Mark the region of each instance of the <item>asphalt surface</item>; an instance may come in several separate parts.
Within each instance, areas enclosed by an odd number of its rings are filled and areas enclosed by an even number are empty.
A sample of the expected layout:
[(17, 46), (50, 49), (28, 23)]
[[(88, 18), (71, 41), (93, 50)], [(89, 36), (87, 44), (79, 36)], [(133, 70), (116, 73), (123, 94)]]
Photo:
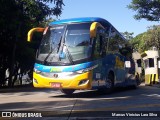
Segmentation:
[[(31, 120), (29, 119), (37, 120), (41, 119), (48, 120), (59, 119), (59, 120), (63, 119), (68, 120), (86, 120), (91, 119), (95, 120), (108, 119), (148, 119), (148, 120), (155, 119), (160, 119), (160, 85), (149, 86), (145, 86), (142, 83), (137, 89), (129, 88), (118, 88), (111, 94), (102, 94), (96, 91), (76, 91), (73, 95), (69, 96), (62, 94), (59, 90), (49, 89), (39, 89), (31, 87), (23, 87), (8, 89), (0, 89), (0, 110), (2, 116), (2, 112), (11, 112), (12, 117), (1, 117), (0, 120), (11, 119), (16, 120), (22, 119)], [(25, 116), (27, 118), (21, 118)], [(16, 116), (21, 115), (18, 117)]]

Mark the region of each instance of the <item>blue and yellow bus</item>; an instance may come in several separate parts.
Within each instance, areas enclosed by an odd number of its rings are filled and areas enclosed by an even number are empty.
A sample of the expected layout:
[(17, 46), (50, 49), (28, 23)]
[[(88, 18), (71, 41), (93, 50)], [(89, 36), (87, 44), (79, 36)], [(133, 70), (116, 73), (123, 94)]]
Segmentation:
[(63, 93), (68, 94), (72, 94), (76, 90), (81, 90), (98, 89), (102, 90), (106, 92), (111, 92), (115, 86), (127, 86), (131, 85), (133, 86), (137, 86), (137, 80), (135, 76), (135, 71), (134, 64), (131, 59), (127, 56), (127, 52), (123, 49), (126, 43), (126, 41), (122, 35), (106, 20), (101, 18), (95, 17), (87, 17), (85, 18), (75, 18), (56, 21), (50, 23), (48, 27), (44, 28), (35, 28), (31, 29), (28, 33), (28, 41), (32, 40), (32, 35), (35, 31), (38, 32), (43, 32), (43, 37), (40, 44), (36, 57), (36, 62), (34, 66), (33, 79), (33, 83), (34, 87), (47, 88), (51, 88), (60, 89)]

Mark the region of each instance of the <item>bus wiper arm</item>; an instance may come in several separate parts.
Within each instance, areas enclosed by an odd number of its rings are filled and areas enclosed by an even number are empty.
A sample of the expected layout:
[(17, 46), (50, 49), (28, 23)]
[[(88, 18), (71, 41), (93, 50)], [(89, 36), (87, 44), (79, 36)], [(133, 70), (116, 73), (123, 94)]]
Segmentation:
[(46, 64), (47, 60), (52, 53), (54, 52), (55, 48), (53, 49), (52, 45), (56, 43), (52, 43), (50, 47), (51, 47), (51, 50), (45, 58), (43, 64)]
[(43, 64), (46, 64), (47, 60), (52, 53), (53, 53), (54, 49), (53, 48), (53, 51), (51, 46), (51, 50), (45, 58)]
[[(51, 50), (48, 54), (44, 60), (43, 64), (44, 62), (44, 65), (47, 61), (47, 60), (52, 53), (54, 52), (55, 48), (53, 50), (52, 45), (52, 44), (56, 44), (54, 43), (52, 43), (51, 46)], [(57, 54), (60, 48), (60, 45), (62, 40), (62, 36), (61, 35), (60, 41), (57, 48)]]
[(58, 45), (57, 52), (58, 53), (60, 49), (62, 40), (62, 36), (61, 35), (60, 41)]

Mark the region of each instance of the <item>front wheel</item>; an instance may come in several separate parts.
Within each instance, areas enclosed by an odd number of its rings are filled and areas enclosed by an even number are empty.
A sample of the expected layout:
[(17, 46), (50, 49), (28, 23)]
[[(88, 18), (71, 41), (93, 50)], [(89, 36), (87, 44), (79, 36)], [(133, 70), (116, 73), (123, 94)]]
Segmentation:
[(74, 94), (72, 93), (76, 90), (72, 89), (61, 89), (61, 92), (67, 95), (69, 95)]

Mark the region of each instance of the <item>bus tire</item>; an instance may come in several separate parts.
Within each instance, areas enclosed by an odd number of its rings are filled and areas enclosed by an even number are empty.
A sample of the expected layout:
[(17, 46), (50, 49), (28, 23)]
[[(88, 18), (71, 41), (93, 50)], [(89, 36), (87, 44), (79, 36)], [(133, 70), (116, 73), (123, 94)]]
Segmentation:
[(132, 89), (137, 89), (140, 83), (139, 75), (137, 74), (135, 78), (137, 79), (135, 79), (135, 83), (136, 84), (132, 85), (131, 86)]
[(69, 95), (74, 94), (72, 93), (76, 90), (72, 89), (61, 89), (61, 92), (67, 95)]
[(114, 86), (114, 75), (111, 73), (110, 72), (106, 78), (105, 83), (105, 91), (104, 92), (108, 94), (112, 92), (113, 92)]

